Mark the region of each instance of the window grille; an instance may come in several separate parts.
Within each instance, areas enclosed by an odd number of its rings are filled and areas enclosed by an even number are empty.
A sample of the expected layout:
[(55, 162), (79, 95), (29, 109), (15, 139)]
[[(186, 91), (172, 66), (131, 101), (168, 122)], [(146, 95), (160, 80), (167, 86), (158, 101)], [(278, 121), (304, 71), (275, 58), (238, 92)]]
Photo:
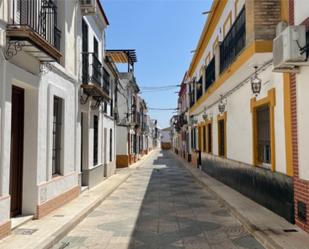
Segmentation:
[(98, 116), (94, 115), (93, 118), (93, 133), (94, 131), (93, 138), (93, 165), (97, 165), (98, 163)]
[(243, 49), (245, 47), (246, 43), (246, 21), (245, 8), (243, 8), (226, 36), (220, 46), (220, 73), (222, 73), (235, 59)]
[(57, 175), (61, 173), (61, 155), (62, 147), (61, 149), (62, 141), (62, 128), (63, 110), (62, 112), (63, 106), (63, 100), (60, 98), (55, 96), (54, 98), (53, 113), (53, 128), (52, 135), (53, 133), (52, 160), (52, 175)]
[(261, 163), (271, 164), (271, 156), (270, 135), (270, 113), (269, 106), (264, 106), (258, 109), (257, 110), (257, 141), (258, 157), (258, 161)]

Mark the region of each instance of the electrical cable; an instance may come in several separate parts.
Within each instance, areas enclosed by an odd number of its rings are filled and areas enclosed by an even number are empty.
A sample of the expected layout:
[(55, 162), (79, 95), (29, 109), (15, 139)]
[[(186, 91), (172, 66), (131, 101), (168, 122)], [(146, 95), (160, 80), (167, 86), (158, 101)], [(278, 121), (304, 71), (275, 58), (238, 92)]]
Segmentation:
[[(222, 99), (225, 99), (231, 95), (237, 90), (243, 86), (250, 81), (251, 77), (256, 73), (254, 72), (247, 77), (237, 85), (226, 93), (222, 95)], [(257, 69), (257, 73), (260, 73), (264, 71), (272, 64), (273, 60), (274, 59), (270, 59), (270, 60), (264, 63), (261, 67)], [(206, 109), (207, 109), (211, 108), (217, 104), (222, 100), (220, 99), (216, 101), (209, 105), (208, 105)], [(205, 110), (203, 110), (195, 114), (189, 116), (191, 116), (196, 117), (205, 112)]]

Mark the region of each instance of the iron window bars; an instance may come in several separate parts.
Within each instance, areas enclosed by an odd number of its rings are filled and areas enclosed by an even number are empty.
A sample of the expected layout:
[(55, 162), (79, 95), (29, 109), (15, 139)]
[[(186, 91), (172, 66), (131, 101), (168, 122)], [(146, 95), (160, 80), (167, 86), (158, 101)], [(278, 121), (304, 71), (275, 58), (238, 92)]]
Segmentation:
[(215, 57), (213, 57), (209, 64), (207, 66), (205, 72), (206, 77), (205, 84), (205, 93), (208, 89), (212, 84), (215, 80)]

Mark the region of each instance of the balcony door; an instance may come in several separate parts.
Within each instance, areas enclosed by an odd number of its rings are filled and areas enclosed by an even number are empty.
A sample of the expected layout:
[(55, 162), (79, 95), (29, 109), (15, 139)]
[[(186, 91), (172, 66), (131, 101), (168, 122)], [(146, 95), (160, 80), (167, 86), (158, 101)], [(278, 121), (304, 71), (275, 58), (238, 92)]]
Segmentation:
[(84, 19), (83, 21), (82, 19), (82, 79), (83, 83), (88, 83), (89, 67), (89, 58), (87, 53), (88, 53), (88, 32), (88, 26)]
[(13, 86), (12, 91), (12, 105), (11, 128), (11, 154), (10, 177), (10, 185), (11, 207), (11, 217), (14, 217), (22, 213), (22, 196), (23, 174), (23, 152), (24, 130), (24, 89)]

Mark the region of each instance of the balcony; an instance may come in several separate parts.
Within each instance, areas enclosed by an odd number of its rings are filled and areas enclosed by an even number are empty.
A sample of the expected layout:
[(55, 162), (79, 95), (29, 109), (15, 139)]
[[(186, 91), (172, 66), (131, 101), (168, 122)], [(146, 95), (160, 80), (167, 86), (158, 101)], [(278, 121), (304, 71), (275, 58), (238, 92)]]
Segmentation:
[(103, 68), (103, 88), (105, 92), (109, 95), (110, 91), (110, 76), (108, 72)]
[(215, 73), (215, 57), (213, 57), (213, 58), (210, 62), (206, 68), (205, 73), (206, 77), (205, 88), (205, 92), (207, 91), (209, 87), (213, 84), (213, 81), (214, 83), (216, 78)]
[(227, 67), (231, 65), (239, 54), (245, 48), (246, 44), (246, 19), (245, 8), (243, 8), (243, 9), (237, 18), (220, 46), (220, 73), (223, 73)]
[(199, 80), (196, 84), (196, 95), (197, 101), (203, 94), (203, 76), (201, 76)]
[(103, 71), (102, 64), (97, 57), (95, 53), (82, 53), (82, 86), (81, 86), (86, 94), (93, 97), (102, 98), (102, 97), (109, 100), (109, 95), (103, 87), (103, 77), (102, 73)]
[(8, 50), (7, 48), (6, 56), (10, 58), (17, 54), (18, 51), (23, 50), (39, 60), (41, 62), (51, 62), (55, 61), (59, 62), (62, 56), (60, 52), (60, 46), (61, 32), (57, 26), (57, 6), (53, 0), (14, 0), (12, 5), (13, 7), (12, 11), (13, 15), (11, 24), (8, 24), (6, 34), (9, 41)]

